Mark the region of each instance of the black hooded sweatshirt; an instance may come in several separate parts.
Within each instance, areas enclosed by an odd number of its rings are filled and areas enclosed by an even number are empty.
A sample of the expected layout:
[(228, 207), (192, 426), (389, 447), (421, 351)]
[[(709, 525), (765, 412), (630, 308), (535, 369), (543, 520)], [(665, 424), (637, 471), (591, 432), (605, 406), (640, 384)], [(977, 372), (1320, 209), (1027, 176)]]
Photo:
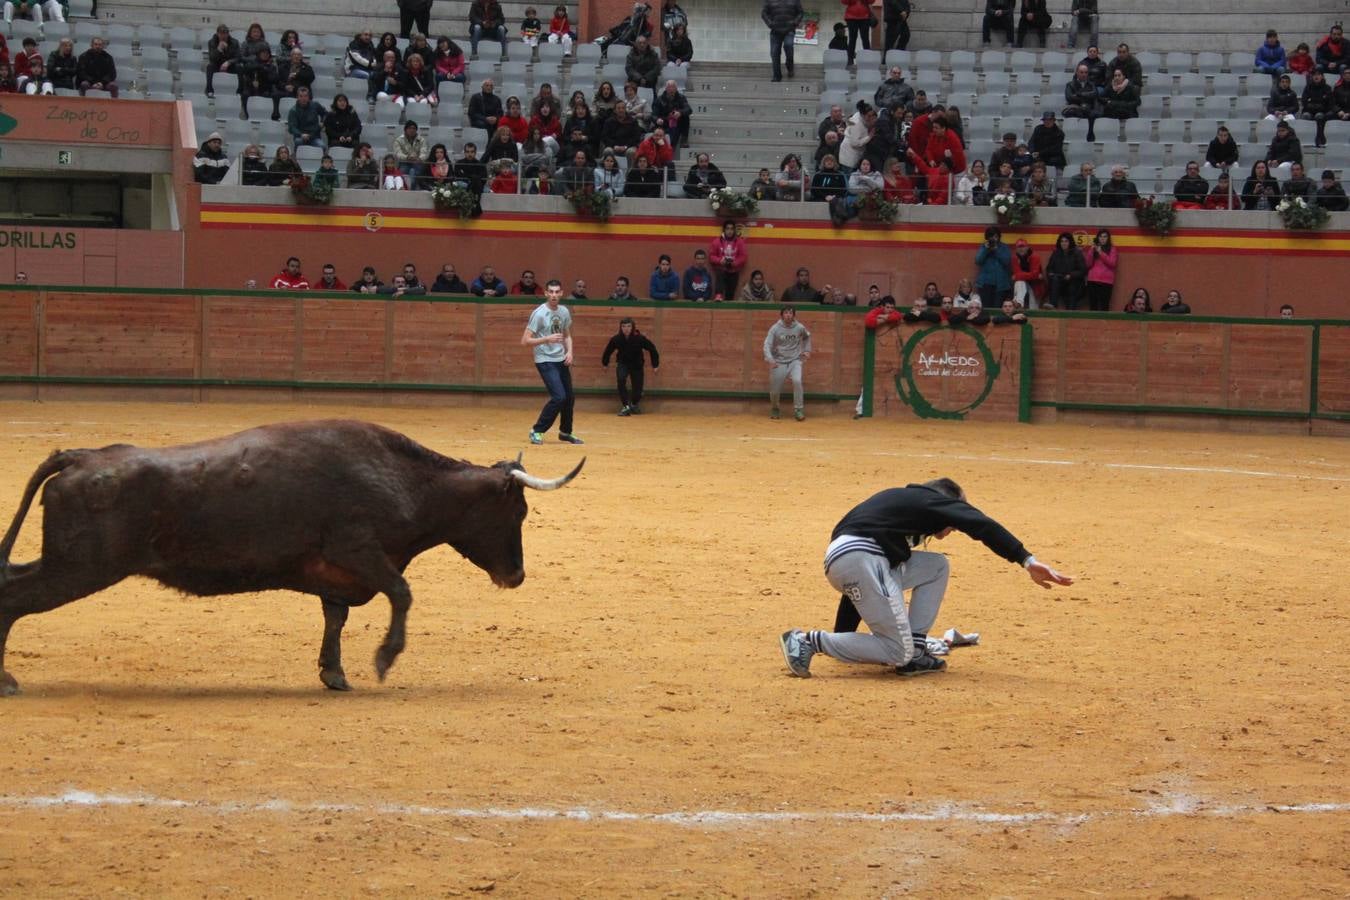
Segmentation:
[(634, 326), (631, 334), (626, 337), (621, 330), (612, 337), (603, 352), (602, 365), (608, 366), (612, 356), (617, 352), (618, 362), (629, 369), (641, 369), (644, 365), (643, 349), (650, 353), (653, 368), (659, 367), (659, 352), (653, 343)]

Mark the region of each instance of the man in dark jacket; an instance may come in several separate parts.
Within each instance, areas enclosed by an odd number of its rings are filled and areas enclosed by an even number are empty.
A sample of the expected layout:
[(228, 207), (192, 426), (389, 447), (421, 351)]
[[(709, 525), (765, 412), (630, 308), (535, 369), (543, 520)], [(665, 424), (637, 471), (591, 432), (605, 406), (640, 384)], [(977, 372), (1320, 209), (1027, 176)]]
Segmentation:
[(277, 76), (273, 95), (274, 103), (273, 120), (280, 120), (279, 104), (281, 99), (290, 98), (298, 99), (301, 88), (311, 89), (315, 78), (315, 73), (312, 67), (304, 60), (303, 51), (297, 47), (291, 50), (289, 54), (277, 61)]
[(1121, 71), (1132, 86), (1142, 91), (1142, 82), (1143, 76), (1142, 67), (1137, 58), (1132, 55), (1128, 44), (1122, 43), (1118, 45), (1116, 57), (1111, 60), (1107, 67), (1108, 81), (1115, 71)]
[(1316, 200), (1318, 185), (1306, 176), (1302, 163), (1294, 163), (1291, 167), (1290, 177), (1282, 183), (1282, 197), (1287, 198), (1301, 198), (1309, 204), (1314, 204)]
[(322, 105), (312, 100), (310, 88), (303, 86), (298, 89), (296, 103), (288, 113), (287, 124), (294, 146), (311, 146), (324, 147), (323, 122), (326, 111)]
[(397, 0), (400, 13), (400, 35), (404, 40), (409, 38), (415, 25), (417, 33), (424, 36), (429, 34), (429, 22), (430, 12), (433, 0)]
[[(1072, 584), (1075, 580), (1038, 561), (1012, 533), (967, 502), (963, 489), (949, 477), (880, 491), (848, 512), (835, 527), (825, 554), (825, 575), (831, 586), (841, 593), (834, 631), (790, 629), (781, 636), (780, 645), (791, 675), (809, 678), (811, 658), (818, 652), (845, 662), (894, 666), (898, 675), (911, 676), (943, 671), (946, 663), (929, 652), (927, 635), (937, 618), (951, 572), (946, 554), (914, 549), (928, 539), (942, 540), (955, 529), (983, 543), (1004, 560), (1024, 567), (1033, 581), (1044, 588)], [(859, 620), (867, 623), (871, 633), (857, 633)], [(912, 591), (908, 610), (904, 603), (904, 591)]]
[(765, 0), (761, 13), (761, 19), (770, 31), (770, 49), (772, 69), (772, 80), (779, 83), (782, 79), (782, 71), (780, 58), (785, 61), (788, 77), (794, 77), (793, 41), (796, 30), (803, 20), (804, 12), (800, 0)]
[(73, 42), (68, 38), (63, 38), (59, 41), (58, 48), (49, 55), (47, 62), (47, 75), (54, 87), (72, 90), (77, 89), (76, 80), (78, 65), (78, 59), (73, 52)]
[(874, 94), (874, 104), (879, 109), (888, 109), (898, 103), (903, 110), (915, 97), (915, 89), (905, 81), (903, 69), (897, 65), (889, 68), (887, 79), (880, 84)]
[(1317, 204), (1328, 211), (1335, 212), (1344, 212), (1350, 209), (1350, 201), (1341, 183), (1337, 181), (1333, 170), (1328, 169), (1323, 172), (1321, 184), (1316, 195)]
[(203, 143), (197, 152), (194, 161), (194, 174), (196, 182), (204, 184), (217, 184), (223, 179), (229, 168), (230, 162), (222, 148), (223, 143), (222, 136), (217, 132), (212, 132)]
[(1139, 198), (1139, 193), (1136, 185), (1127, 179), (1125, 168), (1120, 165), (1113, 167), (1111, 178), (1102, 186), (1099, 204), (1099, 208), (1132, 209)]
[(1319, 40), (1316, 47), (1315, 58), (1317, 67), (1329, 77), (1333, 75), (1339, 76), (1350, 67), (1350, 47), (1344, 39), (1342, 26), (1337, 24), (1332, 26), (1328, 35)]
[(453, 264), (445, 263), (431, 286), (431, 292), (443, 293), (466, 294), (470, 292), (467, 284), (459, 277)]
[(1089, 31), (1089, 38), (1090, 46), (1096, 46), (1098, 42), (1098, 0), (1071, 0), (1070, 20), (1067, 46), (1072, 50), (1075, 46), (1078, 33), (1080, 29), (1086, 27)]
[(1209, 183), (1200, 173), (1200, 168), (1198, 162), (1193, 161), (1186, 164), (1185, 173), (1175, 184), (1173, 189), (1174, 201), (1179, 204), (1193, 204), (1197, 207), (1202, 206), (1209, 193), (1210, 187)]
[(1014, 0), (986, 0), (986, 9), (983, 17), (982, 32), (982, 40), (984, 44), (991, 44), (991, 31), (996, 30), (1006, 34), (1007, 44), (1013, 44), (1015, 40), (1014, 9)]
[(1101, 59), (1099, 49), (1095, 43), (1087, 48), (1087, 55), (1076, 65), (1087, 66), (1089, 79), (1100, 89), (1104, 89), (1108, 79), (1107, 64)]
[(910, 0), (883, 0), (883, 19), (885, 26), (884, 44), (881, 49), (883, 54), (890, 49), (906, 50), (911, 35), (908, 20), (912, 10)]
[(601, 145), (605, 148), (611, 150), (617, 155), (636, 155), (636, 149), (643, 139), (643, 129), (629, 113), (623, 104), (619, 104), (612, 115), (605, 119), (600, 131)]
[(683, 188), (685, 196), (692, 199), (707, 199), (713, 189), (727, 187), (727, 181), (716, 165), (712, 164), (708, 153), (697, 153), (695, 164), (690, 169), (684, 183)]
[(688, 138), (692, 109), (685, 95), (679, 91), (677, 81), (667, 80), (663, 91), (657, 95), (652, 105), (652, 114), (656, 124), (663, 125), (673, 148), (677, 148)]
[(659, 55), (650, 45), (646, 37), (638, 36), (625, 61), (625, 69), (628, 79), (640, 87), (644, 87), (654, 91), (662, 70), (662, 65)]
[(468, 118), (472, 126), (492, 132), (496, 129), (497, 123), (503, 112), (502, 102), (499, 96), (494, 93), (494, 85), (492, 79), (487, 79), (482, 82), (480, 93), (475, 94), (470, 97), (468, 108)]
[[(640, 404), (644, 383), (644, 350), (650, 354), (654, 373), (659, 369), (659, 352), (655, 345), (638, 330), (632, 317), (625, 317), (620, 320), (619, 331), (611, 338), (602, 355), (602, 366), (607, 369), (612, 356), (617, 355), (616, 371), (618, 392), (622, 403), (618, 416), (628, 416), (641, 414)], [(630, 380), (632, 386), (631, 395), (628, 386)]]
[(503, 10), (498, 0), (473, 0), (469, 12), (471, 49), (473, 55), (477, 57), (479, 41), (485, 37), (506, 44), (507, 34)]
[(238, 40), (231, 36), (227, 25), (221, 24), (207, 46), (208, 58), (206, 86), (206, 96), (214, 97), (213, 81), (215, 73), (235, 74), (239, 65), (240, 49)]
[(1028, 147), (1034, 159), (1058, 170), (1064, 169), (1068, 164), (1064, 150), (1065, 134), (1057, 123), (1054, 112), (1048, 110), (1042, 113), (1042, 123), (1034, 128), (1028, 142)]
[(1053, 22), (1047, 7), (1046, 0), (1022, 0), (1017, 29), (1017, 47), (1023, 47), (1027, 31), (1035, 31), (1039, 37), (1042, 49), (1046, 46), (1046, 39), (1047, 31)]
[(81, 54), (77, 62), (76, 79), (79, 92), (83, 96), (88, 89), (107, 91), (114, 99), (118, 97), (117, 71), (115, 62), (112, 57), (104, 48), (104, 40), (95, 36), (91, 41), (89, 50)]

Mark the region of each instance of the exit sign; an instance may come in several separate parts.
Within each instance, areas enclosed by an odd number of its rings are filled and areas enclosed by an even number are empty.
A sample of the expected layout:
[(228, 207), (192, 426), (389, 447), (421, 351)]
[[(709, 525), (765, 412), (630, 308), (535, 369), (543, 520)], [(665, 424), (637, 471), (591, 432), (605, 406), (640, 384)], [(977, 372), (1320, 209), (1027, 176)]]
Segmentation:
[(62, 166), (69, 166), (73, 164), (73, 151), (64, 149), (57, 152), (57, 165)]

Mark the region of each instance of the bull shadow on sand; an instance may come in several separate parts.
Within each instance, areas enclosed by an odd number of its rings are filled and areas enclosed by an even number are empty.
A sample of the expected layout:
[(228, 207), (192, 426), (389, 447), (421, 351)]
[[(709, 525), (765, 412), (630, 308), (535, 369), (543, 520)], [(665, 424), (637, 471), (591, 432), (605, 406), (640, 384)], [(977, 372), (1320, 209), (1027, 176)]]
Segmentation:
[(36, 678), (25, 684), (16, 696), (5, 699), (5, 703), (39, 703), (45, 700), (83, 699), (128, 702), (145, 701), (168, 707), (179, 701), (195, 704), (214, 701), (294, 705), (297, 701), (306, 703), (373, 704), (419, 702), (451, 703), (469, 707), (485, 701), (494, 705), (534, 696), (533, 685), (521, 682), (485, 682), (467, 683), (448, 681), (399, 685), (388, 683), (382, 685), (372, 676), (368, 683), (355, 681), (351, 692), (329, 690), (317, 683), (279, 686), (262, 684), (179, 682), (133, 684), (112, 682), (61, 680), (39, 683)]

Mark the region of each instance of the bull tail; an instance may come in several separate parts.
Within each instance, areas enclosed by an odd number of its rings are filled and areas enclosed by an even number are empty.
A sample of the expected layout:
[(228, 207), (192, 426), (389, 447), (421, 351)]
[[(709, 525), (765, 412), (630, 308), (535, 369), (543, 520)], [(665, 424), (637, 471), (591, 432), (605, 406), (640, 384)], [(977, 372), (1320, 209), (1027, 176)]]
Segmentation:
[(21, 502), (13, 520), (0, 545), (0, 571), (8, 567), (11, 553), (27, 513), (38, 490), (47, 479), (69, 467), (81, 458), (83, 451), (55, 451), (40, 465), (31, 477), (25, 489)]

